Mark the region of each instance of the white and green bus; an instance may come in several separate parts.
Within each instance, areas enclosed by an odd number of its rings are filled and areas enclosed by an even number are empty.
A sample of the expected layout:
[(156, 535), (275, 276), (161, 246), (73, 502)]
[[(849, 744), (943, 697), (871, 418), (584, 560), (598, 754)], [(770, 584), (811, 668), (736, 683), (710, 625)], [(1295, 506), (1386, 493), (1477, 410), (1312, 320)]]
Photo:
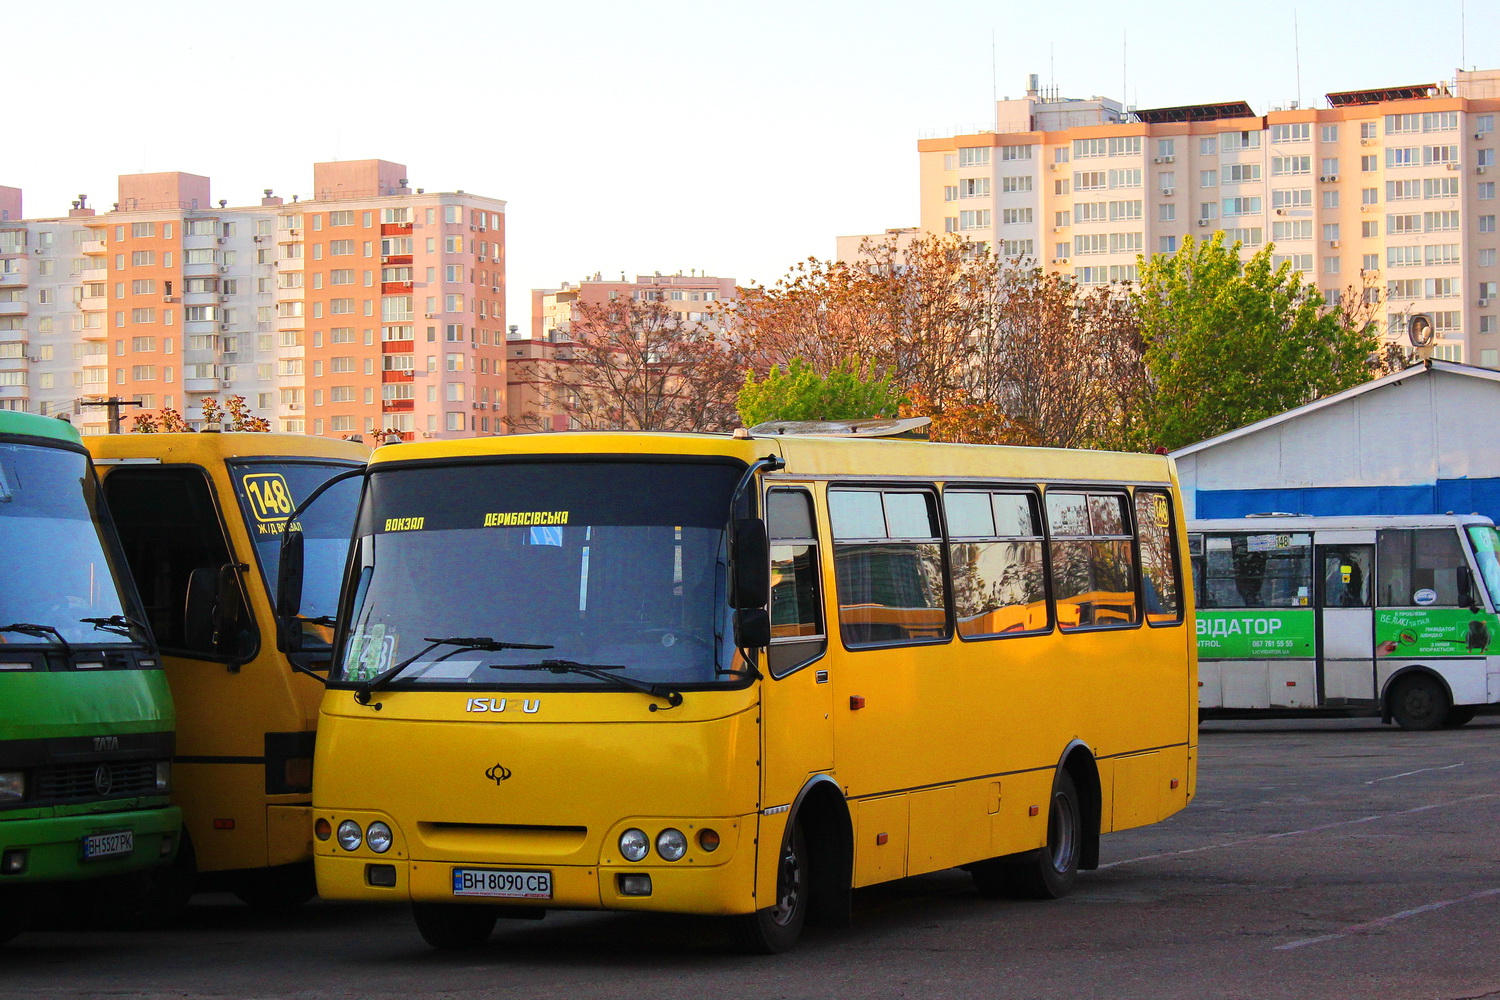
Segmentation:
[(1406, 729), (1423, 730), (1466, 724), (1480, 708), (1500, 703), (1500, 623), (1495, 616), (1500, 589), (1500, 537), (1491, 519), (1478, 515), (1317, 516), (1274, 514), (1189, 522), (1189, 543), (1197, 605), (1200, 713), (1203, 717), (1251, 714), (1375, 714)]

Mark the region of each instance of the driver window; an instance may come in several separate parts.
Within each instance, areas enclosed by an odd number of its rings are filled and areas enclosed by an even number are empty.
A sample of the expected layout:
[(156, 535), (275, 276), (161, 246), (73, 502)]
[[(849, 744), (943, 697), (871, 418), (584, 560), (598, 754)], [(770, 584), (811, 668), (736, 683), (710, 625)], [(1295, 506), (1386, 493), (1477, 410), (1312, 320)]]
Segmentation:
[(245, 607), (241, 576), (229, 551), (209, 483), (201, 470), (182, 468), (136, 469), (120, 468), (104, 478), (104, 492), (152, 629), (164, 653), (200, 658), (243, 661), (254, 655), (258, 639)]
[(766, 506), (768, 531), (771, 542), (771, 601), (772, 643), (767, 656), (772, 676), (780, 677), (821, 657), (827, 648), (823, 620), (817, 538), (811, 495), (800, 489), (776, 489), (768, 493)]
[(1378, 572), (1377, 599), (1380, 606), (1391, 607), (1435, 606), (1460, 607), (1459, 568), (1468, 565), (1457, 531), (1449, 528), (1431, 529), (1385, 529), (1378, 535)]

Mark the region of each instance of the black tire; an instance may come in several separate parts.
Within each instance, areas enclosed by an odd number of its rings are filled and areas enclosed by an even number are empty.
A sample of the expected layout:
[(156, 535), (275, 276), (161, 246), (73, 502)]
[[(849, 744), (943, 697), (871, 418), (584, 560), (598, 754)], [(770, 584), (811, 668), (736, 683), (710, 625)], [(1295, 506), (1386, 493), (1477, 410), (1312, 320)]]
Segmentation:
[[(24, 930), (23, 919), (18, 912), (6, 912), (0, 911), (0, 947), (12, 940)], [(3, 900), (3, 906), (11, 906), (11, 900)]]
[(1451, 706), (1443, 724), (1445, 728), (1456, 728), (1464, 726), (1474, 718), (1477, 710), (1477, 706)]
[(170, 864), (123, 876), (114, 891), (103, 893), (98, 903), (101, 917), (109, 924), (117, 924), (133, 929), (157, 930), (175, 926), (184, 918), (197, 887), (196, 855), (184, 830), (176, 856)]
[(438, 903), (413, 903), (413, 914), (418, 931), (427, 944), (439, 950), (466, 950), (480, 947), (490, 938), (497, 920), (495, 911), (488, 906)]
[(733, 919), (735, 942), (741, 951), (751, 954), (780, 954), (794, 947), (805, 925), (810, 902), (811, 885), (808, 852), (801, 824), (795, 820), (783, 843), (778, 871), (775, 905)]
[(273, 912), (295, 909), (316, 896), (316, 884), (313, 863), (310, 861), (276, 867), (245, 874), (234, 883), (232, 889), (234, 895), (247, 905), (258, 910)]
[(1049, 810), (1047, 842), (1045, 846), (1020, 854), (980, 862), (969, 867), (976, 888), (982, 896), (1036, 899), (1056, 899), (1070, 894), (1076, 882), (1079, 862), (1084, 841), (1082, 805), (1071, 775), (1064, 771), (1055, 780)]
[(1400, 728), (1413, 731), (1430, 731), (1441, 727), (1451, 710), (1449, 697), (1442, 683), (1429, 674), (1417, 673), (1398, 680), (1390, 695), (1390, 708), (1392, 718)]

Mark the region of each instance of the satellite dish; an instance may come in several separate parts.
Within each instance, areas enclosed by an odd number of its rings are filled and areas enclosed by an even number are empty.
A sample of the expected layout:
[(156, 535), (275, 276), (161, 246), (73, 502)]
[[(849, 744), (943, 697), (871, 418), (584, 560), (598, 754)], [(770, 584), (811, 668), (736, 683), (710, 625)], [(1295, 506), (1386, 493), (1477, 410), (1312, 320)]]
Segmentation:
[(1416, 347), (1423, 347), (1431, 343), (1434, 337), (1434, 329), (1429, 317), (1424, 314), (1418, 314), (1410, 317), (1407, 324), (1407, 332), (1410, 343)]
[(931, 417), (888, 418), (876, 417), (858, 419), (826, 421), (771, 421), (758, 424), (751, 429), (752, 435), (765, 436), (791, 435), (881, 438), (890, 437), (927, 438), (926, 428), (931, 424)]

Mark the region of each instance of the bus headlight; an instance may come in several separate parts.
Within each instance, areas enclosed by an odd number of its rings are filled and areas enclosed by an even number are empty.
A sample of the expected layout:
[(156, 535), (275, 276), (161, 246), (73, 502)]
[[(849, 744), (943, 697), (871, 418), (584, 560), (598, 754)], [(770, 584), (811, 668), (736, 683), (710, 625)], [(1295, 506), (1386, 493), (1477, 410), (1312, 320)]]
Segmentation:
[(25, 797), (25, 771), (11, 771), (9, 772), (0, 772), (0, 801), (19, 801)]
[(352, 820), (344, 820), (337, 828), (337, 839), (340, 846), (347, 851), (356, 851), (361, 844), (363, 835), (360, 825)]
[(366, 833), (366, 843), (372, 851), (378, 854), (385, 854), (390, 848), (393, 841), (392, 831), (388, 825), (383, 822), (377, 821), (370, 824)]
[(673, 828), (668, 828), (660, 833), (656, 840), (656, 847), (659, 854), (663, 859), (670, 862), (680, 860), (685, 854), (687, 846), (687, 840), (681, 831)]
[(646, 833), (640, 829), (631, 828), (622, 833), (619, 840), (619, 848), (623, 856), (630, 861), (639, 861), (645, 858), (649, 852), (650, 841)]

